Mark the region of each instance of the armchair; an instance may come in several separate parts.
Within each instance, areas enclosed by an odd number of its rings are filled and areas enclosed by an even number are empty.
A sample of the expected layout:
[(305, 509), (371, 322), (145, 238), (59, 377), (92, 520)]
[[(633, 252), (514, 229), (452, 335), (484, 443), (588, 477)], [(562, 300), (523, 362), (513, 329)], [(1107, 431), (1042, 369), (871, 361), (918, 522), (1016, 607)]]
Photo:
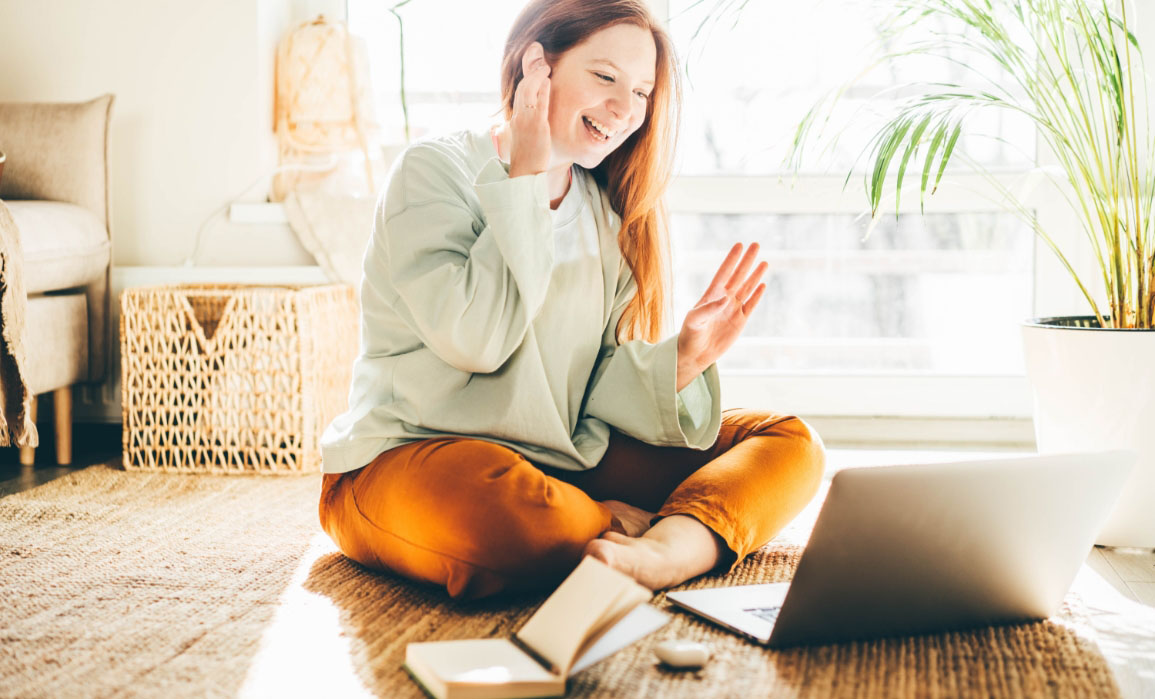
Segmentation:
[[(107, 157), (109, 118), (114, 97), (106, 95), (84, 103), (0, 103), (0, 151), (8, 156), (0, 180), (0, 195), (16, 224), (23, 253), (22, 275), (27, 295), (24, 341), (27, 352), (26, 382), (31, 396), (52, 392), (53, 398), (57, 463), (68, 464), (71, 460), (71, 387), (80, 382), (100, 382), (106, 374), (109, 352), (109, 275), (111, 259)], [(21, 463), (30, 464), (34, 462), (34, 447), (21, 447)], [(36, 399), (32, 401), (32, 415), (35, 420)]]

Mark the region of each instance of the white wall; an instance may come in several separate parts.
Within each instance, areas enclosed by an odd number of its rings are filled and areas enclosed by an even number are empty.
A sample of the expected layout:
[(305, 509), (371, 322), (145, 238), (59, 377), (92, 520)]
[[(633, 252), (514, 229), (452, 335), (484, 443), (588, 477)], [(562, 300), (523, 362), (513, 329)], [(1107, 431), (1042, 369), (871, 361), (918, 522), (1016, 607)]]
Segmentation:
[[(344, 16), (344, 0), (98, 0), (0, 0), (0, 101), (83, 101), (107, 92), (116, 94), (111, 131), (111, 204), (114, 265), (179, 265), (191, 253), (197, 228), (227, 201), (277, 164), (272, 127), (275, 44), (289, 27), (322, 11), (338, 19)], [(209, 222), (201, 257), (233, 264), (308, 264), (311, 258), (284, 230), (262, 230), (260, 226), (230, 224), (222, 214)], [(262, 199), (268, 187), (263, 181), (247, 198)]]

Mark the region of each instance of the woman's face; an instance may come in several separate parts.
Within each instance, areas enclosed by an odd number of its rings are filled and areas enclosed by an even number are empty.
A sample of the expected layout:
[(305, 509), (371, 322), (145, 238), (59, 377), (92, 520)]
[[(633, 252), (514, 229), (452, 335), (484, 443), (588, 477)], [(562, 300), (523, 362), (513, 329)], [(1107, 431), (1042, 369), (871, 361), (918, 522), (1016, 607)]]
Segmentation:
[(595, 167), (643, 124), (654, 83), (657, 57), (654, 39), (649, 31), (633, 24), (618, 24), (599, 31), (564, 53), (551, 64), (550, 82), (549, 122), (554, 164), (574, 162), (587, 169)]

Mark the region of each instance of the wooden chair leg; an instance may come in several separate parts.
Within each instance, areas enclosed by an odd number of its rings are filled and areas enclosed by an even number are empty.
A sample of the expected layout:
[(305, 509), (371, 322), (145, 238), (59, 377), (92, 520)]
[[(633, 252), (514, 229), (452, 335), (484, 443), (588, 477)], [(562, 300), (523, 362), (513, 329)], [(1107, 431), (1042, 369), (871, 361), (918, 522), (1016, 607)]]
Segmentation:
[(72, 394), (71, 387), (65, 387), (53, 391), (54, 418), (56, 457), (57, 465), (70, 465), (72, 458)]
[[(21, 447), (19, 455), (21, 465), (29, 466), (33, 465), (35, 460), (35, 447)], [(35, 423), (37, 416), (37, 397), (33, 396), (30, 401), (29, 416), (30, 420)]]

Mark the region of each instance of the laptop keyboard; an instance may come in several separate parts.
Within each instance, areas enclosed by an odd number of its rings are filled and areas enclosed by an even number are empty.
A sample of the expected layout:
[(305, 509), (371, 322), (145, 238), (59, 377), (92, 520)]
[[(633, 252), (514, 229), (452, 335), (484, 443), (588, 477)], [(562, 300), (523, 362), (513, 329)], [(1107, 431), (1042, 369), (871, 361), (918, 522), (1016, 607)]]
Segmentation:
[(752, 608), (744, 609), (743, 611), (754, 615), (768, 622), (774, 623), (781, 609), (781, 606), (771, 606), (773, 607)]

